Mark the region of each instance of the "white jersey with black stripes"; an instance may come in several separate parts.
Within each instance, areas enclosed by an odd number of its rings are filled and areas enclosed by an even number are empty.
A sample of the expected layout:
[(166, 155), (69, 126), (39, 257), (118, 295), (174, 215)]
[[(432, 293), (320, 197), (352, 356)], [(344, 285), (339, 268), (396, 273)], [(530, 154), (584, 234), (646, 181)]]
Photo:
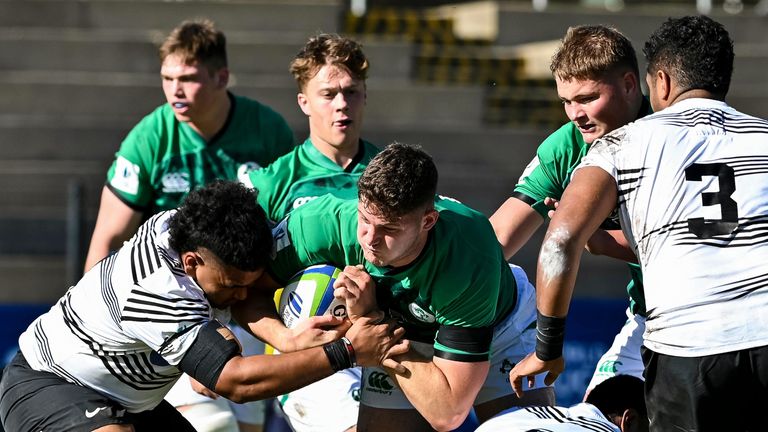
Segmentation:
[(194, 341), (202, 325), (213, 319), (228, 323), (229, 312), (212, 308), (200, 287), (183, 270), (178, 256), (168, 245), (168, 220), (174, 211), (168, 211), (156, 215), (142, 225), (135, 236), (118, 251), (97, 264), (46, 313), (35, 320), (20, 337), (19, 344), (22, 352), (32, 368), (53, 373), (71, 382), (97, 390), (122, 404), (130, 413), (155, 408), (181, 374), (176, 366)]
[(602, 168), (616, 179), (622, 228), (635, 249), (642, 266), (648, 314), (645, 335), (645, 345), (655, 352), (684, 357), (709, 355), (768, 345), (768, 122), (739, 112), (723, 102), (709, 99), (687, 99), (617, 130), (595, 142), (579, 168), (594, 166)]
[(580, 403), (569, 408), (553, 406), (541, 406), (529, 407), (503, 412), (480, 425), (476, 432), (600, 432), (620, 432), (619, 428), (608, 420), (594, 405), (586, 403)]

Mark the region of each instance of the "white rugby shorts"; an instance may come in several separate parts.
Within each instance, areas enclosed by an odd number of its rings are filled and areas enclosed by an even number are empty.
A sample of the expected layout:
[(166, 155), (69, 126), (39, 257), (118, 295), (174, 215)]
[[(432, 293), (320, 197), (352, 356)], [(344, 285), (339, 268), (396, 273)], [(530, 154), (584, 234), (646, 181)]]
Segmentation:
[[(513, 393), (509, 378), (509, 373), (513, 366), (530, 353), (535, 351), (536, 323), (536, 308), (535, 289), (530, 283), (524, 270), (518, 266), (510, 264), (517, 286), (517, 304), (511, 313), (494, 329), (491, 347), (490, 369), (484, 384), (475, 400), (475, 406)], [(415, 409), (395, 381), (381, 368), (364, 368), (361, 392), (361, 403), (371, 407), (389, 409)], [(412, 343), (411, 348), (431, 356), (433, 346), (423, 343)], [(534, 388), (544, 388), (544, 374), (540, 374), (536, 379)]]
[(612, 346), (605, 352), (598, 362), (592, 378), (587, 387), (587, 393), (600, 383), (611, 377), (621, 374), (631, 375), (643, 379), (644, 365), (641, 356), (641, 349), (643, 342), (643, 334), (645, 330), (645, 317), (633, 314), (628, 307), (626, 313), (628, 319), (614, 339)]

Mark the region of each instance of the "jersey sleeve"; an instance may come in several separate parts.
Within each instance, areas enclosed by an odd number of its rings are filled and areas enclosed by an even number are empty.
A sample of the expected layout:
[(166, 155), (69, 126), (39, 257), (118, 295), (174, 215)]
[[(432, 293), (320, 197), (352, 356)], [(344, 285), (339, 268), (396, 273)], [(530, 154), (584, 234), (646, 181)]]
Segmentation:
[[(144, 343), (171, 365), (177, 365), (194, 342), (202, 326), (211, 320), (212, 309), (201, 293), (198, 297), (186, 294), (200, 289), (180, 286), (176, 277), (167, 274), (153, 276), (142, 281), (140, 285), (135, 285), (124, 304), (121, 315), (121, 327), (127, 335)], [(157, 291), (144, 288), (149, 285), (158, 286), (158, 282), (167, 287), (180, 287), (175, 290), (167, 290), (162, 294)]]
[(618, 176), (617, 157), (625, 143), (627, 126), (625, 126), (605, 135), (601, 138), (595, 141), (587, 154), (576, 169), (580, 169), (586, 167), (598, 167), (604, 170), (616, 180)]
[(562, 195), (567, 174), (567, 166), (564, 166), (566, 158), (563, 147), (563, 137), (564, 133), (562, 129), (550, 136), (538, 147), (536, 155), (524, 170), (514, 190), (514, 196), (528, 204), (544, 218), (548, 218), (547, 214), (550, 209), (544, 205), (544, 199), (548, 197), (559, 199)]
[(257, 202), (265, 211), (269, 219), (274, 222), (279, 220), (274, 211), (276, 204), (274, 200), (277, 194), (277, 187), (273, 173), (274, 162), (272, 165), (252, 171), (248, 174), (248, 183), (245, 185), (258, 190)]
[(141, 210), (149, 206), (153, 192), (151, 181), (153, 153), (156, 152), (158, 135), (154, 128), (151, 115), (144, 119), (131, 130), (122, 143), (111, 166), (108, 171), (106, 185), (120, 200), (134, 209)]
[(284, 284), (298, 271), (314, 264), (329, 264), (342, 268), (347, 265), (362, 264), (362, 257), (357, 257), (355, 232), (356, 222), (356, 208), (353, 201), (343, 200), (327, 195), (310, 202), (293, 211), (273, 229), (274, 251), (267, 270), (276, 282)]

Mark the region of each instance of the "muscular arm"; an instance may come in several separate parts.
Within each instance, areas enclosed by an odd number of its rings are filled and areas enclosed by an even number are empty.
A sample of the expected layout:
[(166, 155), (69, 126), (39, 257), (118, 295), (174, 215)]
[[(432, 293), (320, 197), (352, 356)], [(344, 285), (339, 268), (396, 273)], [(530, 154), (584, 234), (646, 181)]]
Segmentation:
[(435, 430), (452, 430), (460, 426), (468, 414), (480, 389), (484, 383), (488, 372), (490, 363), (486, 361), (480, 362), (461, 362), (449, 360), (438, 357), (428, 358), (412, 350), (407, 354), (395, 357), (407, 370), (407, 374), (392, 374), (408, 399), (418, 411), (430, 424)]
[(582, 252), (587, 242), (615, 206), (617, 198), (615, 181), (608, 173), (598, 167), (587, 167), (578, 171), (564, 193), (560, 204), (551, 221), (543, 242), (537, 265), (537, 308), (545, 316), (563, 317), (567, 314)]
[(110, 251), (117, 249), (136, 232), (141, 223), (142, 213), (135, 210), (124, 203), (110, 190), (105, 186), (102, 190), (100, 205), (94, 230), (85, 262), (84, 271), (88, 270), (99, 261), (108, 255)]
[[(550, 317), (564, 318), (567, 314), (579, 266), (580, 258), (587, 241), (615, 206), (617, 197), (615, 181), (608, 173), (597, 167), (588, 167), (577, 171), (571, 183), (566, 189), (558, 208), (553, 216), (543, 242), (538, 261), (536, 286), (537, 308), (540, 314)], [(522, 396), (522, 382), (524, 377), (528, 377), (530, 384), (532, 375), (547, 372), (546, 383), (551, 384), (563, 370), (565, 360), (561, 357), (547, 361), (540, 360), (536, 354), (531, 354), (515, 366), (510, 373), (510, 380), (517, 395)], [(537, 345), (542, 342), (537, 339)], [(540, 322), (537, 326), (541, 330)]]
[[(334, 373), (323, 347), (314, 347), (304, 350), (282, 354), (278, 356), (262, 355), (243, 357), (238, 355), (230, 359), (225, 365), (216, 383), (215, 392), (235, 402), (240, 403), (272, 397), (284, 394), (328, 376)], [(389, 323), (374, 325), (370, 319), (362, 318), (348, 330), (347, 336), (354, 348), (358, 364), (362, 366), (379, 366), (387, 355), (396, 355), (405, 353), (409, 346), (400, 341), (405, 331), (401, 328), (393, 329)]]
[(592, 255), (602, 255), (628, 262), (637, 263), (638, 261), (636, 256), (630, 247), (626, 238), (621, 230), (606, 230), (598, 229), (592, 236), (587, 243), (586, 248)]
[(538, 213), (528, 204), (514, 197), (511, 197), (489, 218), (497, 237), (503, 248), (505, 259), (509, 260), (530, 238), (533, 234), (543, 223), (543, 217)]
[(305, 324), (289, 330), (278, 316), (273, 294), (280, 286), (265, 272), (248, 295), (247, 299), (231, 307), (233, 316), (240, 325), (259, 339), (269, 344), (284, 353), (322, 344), (337, 339), (342, 336), (343, 332), (336, 330), (326, 330), (319, 328), (323, 326), (335, 326), (340, 324), (341, 320), (330, 315), (313, 317), (309, 318)]

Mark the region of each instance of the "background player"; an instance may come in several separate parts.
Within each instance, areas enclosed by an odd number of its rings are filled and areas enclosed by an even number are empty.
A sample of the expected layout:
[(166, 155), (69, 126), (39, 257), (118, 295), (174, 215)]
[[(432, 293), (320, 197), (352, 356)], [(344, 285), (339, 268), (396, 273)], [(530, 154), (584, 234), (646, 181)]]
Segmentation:
[[(480, 214), (453, 200), (436, 198), (437, 171), (430, 157), (420, 150), (403, 144), (392, 144), (373, 159), (358, 182), (359, 200), (344, 200), (329, 196), (321, 197), (297, 209), (274, 230), (277, 254), (269, 269), (272, 286), (281, 286), (296, 270), (318, 263), (330, 263), (345, 269), (337, 288), (354, 292), (365, 286), (364, 295), (359, 301), (347, 300), (351, 319), (377, 305), (406, 324), (408, 336), (425, 353), (411, 358), (398, 358), (410, 372), (405, 375), (389, 376), (384, 370), (366, 369), (363, 375), (363, 387), (358, 430), (449, 430), (459, 426), (475, 402), (478, 415), (482, 420), (512, 405), (553, 403), (554, 389), (544, 388), (519, 401), (512, 395), (507, 380), (506, 367), (521, 359), (520, 351), (533, 344), (533, 333), (525, 330), (534, 320), (533, 289), (521, 269), (510, 270), (487, 219)], [(270, 326), (269, 311), (274, 316), (274, 307), (260, 311), (251, 303), (246, 310), (254, 326)], [(377, 299), (372, 300), (374, 280)], [(275, 326), (274, 335), (281, 330), (282, 324)], [(467, 260), (468, 249), (474, 259)]]
[[(253, 100), (232, 94), (227, 88), (229, 80), (225, 35), (208, 20), (182, 23), (170, 33), (160, 48), (162, 88), (167, 102), (139, 122), (125, 138), (109, 171), (85, 265), (88, 269), (134, 234), (140, 223), (158, 211), (176, 208), (189, 191), (217, 178), (246, 179), (248, 171), (268, 164), (293, 148), (293, 134), (284, 119), (272, 109)], [(168, 397), (184, 412), (201, 432), (233, 430), (235, 422), (228, 404), (195, 393), (186, 379), (182, 379)], [(261, 422), (262, 411), (260, 404), (232, 405), (244, 431), (257, 430), (253, 424)], [(257, 340), (244, 344), (247, 354), (263, 353), (263, 347)], [(223, 430), (217, 424), (228, 424), (234, 425)], [(241, 335), (242, 340), (253, 339), (248, 335)]]
[(177, 207), (189, 191), (216, 178), (244, 179), (250, 170), (266, 165), (293, 148), (293, 134), (284, 119), (273, 110), (251, 99), (234, 95), (227, 90), (229, 78), (225, 36), (209, 21), (183, 22), (171, 32), (160, 48), (162, 86), (167, 102), (139, 122), (125, 138), (108, 173), (107, 182), (103, 190), (99, 211), (85, 266), (86, 270), (133, 235), (141, 222), (158, 211)]
[[(273, 221), (280, 221), (292, 210), (318, 197), (329, 193), (342, 198), (355, 198), (357, 194), (357, 180), (378, 150), (374, 145), (360, 138), (366, 100), (366, 82), (369, 64), (360, 44), (351, 39), (337, 35), (321, 34), (310, 39), (292, 61), (290, 69), (299, 89), (297, 103), (309, 120), (309, 137), (300, 145), (265, 168), (250, 172), (247, 184), (259, 190), (258, 201)], [(305, 388), (278, 398), (294, 430), (298, 431), (321, 430), (329, 432), (339, 432), (355, 428), (359, 408), (360, 369), (352, 367)], [(287, 339), (275, 339), (276, 348), (281, 351), (293, 351), (292, 341)], [(330, 409), (335, 415), (327, 415)]]
[(768, 400), (768, 314), (768, 289), (763, 281), (768, 273), (768, 242), (761, 231), (768, 214), (768, 179), (766, 173), (768, 121), (742, 114), (724, 103), (733, 70), (733, 43), (722, 25), (703, 15), (666, 20), (650, 37), (643, 48), (648, 62), (646, 79), (656, 113), (611, 133), (596, 142), (574, 176), (547, 231), (539, 260), (537, 292), (539, 310), (537, 350), (510, 372), (517, 392), (522, 391), (524, 376), (548, 371), (553, 378), (563, 370), (562, 345), (566, 317), (583, 244), (618, 201), (622, 226), (642, 265), (648, 314), (643, 349), (646, 383), (646, 398), (651, 430), (743, 431), (768, 429), (766, 417), (743, 414), (763, 408)]
[[(256, 205), (253, 191), (236, 182), (218, 181), (190, 193), (179, 210), (162, 212), (149, 219), (123, 248), (98, 263), (46, 313), (34, 321), (19, 339), (20, 352), (5, 369), (0, 386), (0, 418), (7, 429), (20, 432), (88, 430), (109, 431), (154, 430), (195, 431), (189, 423), (162, 398), (184, 371), (214, 391), (237, 402), (259, 399), (295, 389), (356, 363), (378, 366), (393, 345), (393, 353), (406, 351), (405, 343), (394, 346), (404, 330), (390, 328), (389, 324), (373, 325), (368, 318), (361, 319), (346, 331), (346, 337), (320, 347), (280, 356), (241, 356), (237, 339), (221, 322), (228, 322), (230, 306), (245, 299), (262, 272), (272, 248), (272, 238), (263, 209)], [(343, 332), (348, 325), (328, 332)]]
[[(551, 202), (560, 198), (575, 169), (594, 141), (603, 135), (651, 112), (650, 105), (642, 95), (636, 55), (630, 41), (616, 29), (600, 25), (570, 27), (553, 57), (550, 67), (556, 82), (558, 94), (570, 121), (544, 140), (537, 150), (537, 154), (524, 171), (510, 198), (492, 215), (490, 219), (508, 260), (531, 238), (547, 217)], [(618, 373), (642, 377), (643, 364), (640, 355), (641, 337), (644, 327), (644, 301), (642, 295), (642, 280), (638, 264), (629, 264), (632, 280), (627, 287), (631, 302), (627, 311), (628, 321), (616, 337), (613, 345), (598, 363), (594, 376), (588, 386), (588, 390), (604, 379)], [(592, 253), (609, 255), (627, 261), (637, 262), (635, 256), (623, 246), (626, 242), (617, 224), (607, 221), (603, 226), (608, 231), (598, 231), (588, 244), (588, 248)]]
[(596, 431), (613, 432), (644, 432), (648, 430), (647, 412), (643, 392), (643, 380), (633, 376), (619, 374), (600, 382), (589, 394), (584, 402), (567, 408), (550, 406), (516, 408), (494, 417), (480, 426), (476, 432), (524, 432), (537, 431), (560, 432), (592, 432)]

